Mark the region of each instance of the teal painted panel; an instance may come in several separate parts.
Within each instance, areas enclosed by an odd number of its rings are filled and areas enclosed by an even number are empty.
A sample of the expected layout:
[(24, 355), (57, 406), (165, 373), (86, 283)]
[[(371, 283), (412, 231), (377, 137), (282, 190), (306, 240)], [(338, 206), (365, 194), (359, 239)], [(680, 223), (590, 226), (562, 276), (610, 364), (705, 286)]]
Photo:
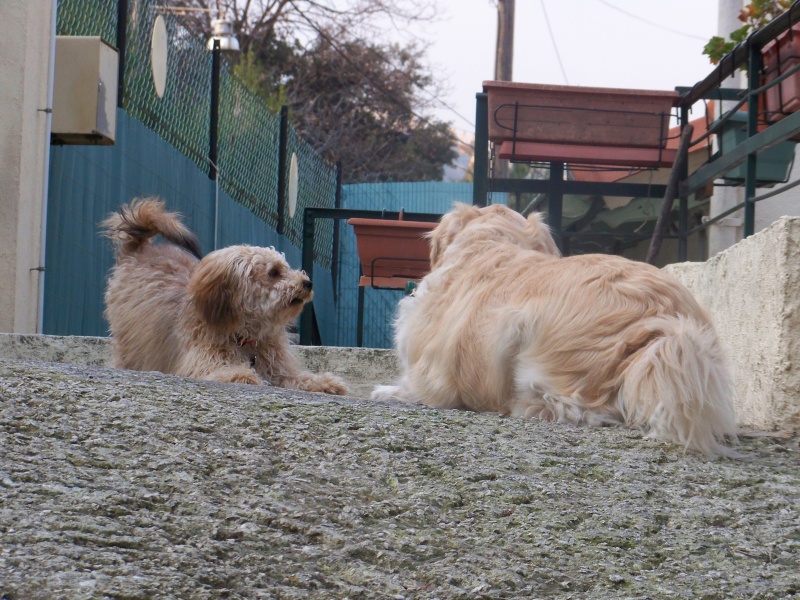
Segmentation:
[[(191, 161), (141, 123), (118, 109), (117, 120), (117, 144), (109, 147), (89, 146), (51, 147), (51, 155), (45, 269), (44, 333), (55, 335), (78, 335), (105, 336), (108, 332), (102, 313), (106, 277), (114, 261), (110, 243), (100, 235), (98, 223), (121, 205), (137, 197), (158, 196), (166, 202), (169, 209), (183, 213), (187, 225), (199, 236), (204, 253), (213, 250), (215, 232), (218, 247), (245, 243), (261, 246), (272, 246), (284, 253), (292, 266), (298, 269), (301, 263), (301, 251), (247, 209), (232, 200)], [(335, 316), (331, 273), (318, 267), (315, 276), (315, 297), (323, 342), (330, 345), (335, 343)]]
[(184, 213), (187, 223), (199, 236), (204, 250), (210, 249), (213, 230), (213, 183), (190, 161), (140, 123), (118, 110), (116, 146), (52, 146), (51, 153), (45, 268), (44, 333), (58, 335), (107, 335), (107, 325), (102, 317), (105, 280), (113, 261), (111, 246), (100, 234), (97, 224), (121, 204), (141, 196), (160, 196), (171, 209)]

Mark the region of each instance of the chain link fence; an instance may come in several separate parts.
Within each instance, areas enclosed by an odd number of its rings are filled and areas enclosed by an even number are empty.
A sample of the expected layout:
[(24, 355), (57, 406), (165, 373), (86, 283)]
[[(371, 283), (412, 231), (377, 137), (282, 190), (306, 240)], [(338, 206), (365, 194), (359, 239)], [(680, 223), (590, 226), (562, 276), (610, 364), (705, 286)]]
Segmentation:
[[(325, 203), (335, 199), (336, 179), (336, 168), (325, 161), (321, 160), (310, 145), (299, 137), (291, 128), (288, 132), (287, 153), (289, 157), (295, 156), (300, 176), (298, 180), (297, 209), (293, 218), (286, 214), (285, 235), (289, 238), (302, 240), (303, 228), (303, 212), (306, 207), (333, 207), (333, 203)], [(315, 229), (314, 252), (314, 262), (330, 269), (332, 258), (330, 253), (333, 247), (334, 221), (327, 219), (317, 221)], [(330, 190), (333, 190), (333, 195), (328, 195)]]
[[(271, 227), (276, 229), (278, 222), (278, 177), (280, 120), (279, 116), (270, 112), (262, 100), (249, 90), (231, 71), (228, 65), (223, 65), (221, 76), (220, 107), (219, 162), (221, 187), (233, 198), (252, 212)], [(292, 241), (300, 241), (300, 236)]]
[[(127, 0), (123, 109), (195, 163), (204, 174), (210, 172), (211, 122), (212, 53), (207, 49), (206, 40), (181, 26), (181, 16), (164, 9), (163, 0)], [(246, 88), (223, 57), (220, 69), (217, 164), (220, 188), (273, 229), (278, 226), (279, 202), (287, 202), (286, 189), (279, 190), (280, 116), (271, 112), (265, 101)], [(289, 127), (286, 143), (287, 154), (283, 181), (288, 181), (289, 157), (295, 153), (298, 167), (298, 206), (292, 218), (285, 209), (284, 235), (297, 248), (302, 246), (303, 209), (308, 206), (332, 208), (335, 202), (336, 186), (336, 168), (321, 157)], [(57, 35), (85, 35), (98, 36), (117, 47), (118, 0), (60, 0), (58, 10)], [(164, 17), (168, 33), (167, 84), (162, 98), (156, 94), (151, 72), (151, 42), (154, 22), (159, 15)], [(315, 241), (315, 262), (326, 269), (331, 270), (333, 249), (333, 224), (322, 224)]]
[[(190, 159), (204, 172), (208, 172), (209, 134), (210, 130), (211, 56), (203, 42), (180, 25), (178, 18), (159, 9), (157, 3), (136, 1), (130, 3), (126, 31), (123, 108), (131, 116), (140, 121)], [(166, 86), (162, 99), (157, 96), (151, 69), (151, 42), (154, 23), (158, 16), (163, 16), (168, 33), (167, 71)]]
[(57, 34), (73, 36), (98, 36), (111, 45), (116, 46), (116, 36), (118, 0), (58, 0), (58, 13)]

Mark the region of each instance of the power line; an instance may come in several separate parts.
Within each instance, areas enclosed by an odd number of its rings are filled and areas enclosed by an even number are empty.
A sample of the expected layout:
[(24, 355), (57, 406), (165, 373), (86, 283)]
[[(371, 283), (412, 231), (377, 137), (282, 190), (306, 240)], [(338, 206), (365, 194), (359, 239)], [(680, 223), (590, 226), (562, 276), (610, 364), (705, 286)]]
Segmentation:
[(549, 20), (545, 5), (544, 0), (540, 0), (540, 1), (546, 24), (550, 37), (560, 68), (566, 84), (569, 85), (569, 81), (561, 59), (559, 51), (556, 42)]
[(650, 21), (639, 16), (626, 11), (604, 0), (597, 0), (598, 2), (631, 18), (662, 30), (678, 35), (692, 39), (703, 41), (708, 41), (707, 38), (703, 38), (692, 34), (690, 34), (666, 27), (658, 23)]

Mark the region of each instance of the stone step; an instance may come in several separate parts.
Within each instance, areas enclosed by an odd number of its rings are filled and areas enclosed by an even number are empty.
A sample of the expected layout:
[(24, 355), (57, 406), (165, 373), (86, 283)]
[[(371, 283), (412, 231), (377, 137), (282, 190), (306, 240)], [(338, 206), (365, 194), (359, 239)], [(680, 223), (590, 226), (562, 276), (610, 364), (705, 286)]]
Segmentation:
[[(306, 369), (313, 372), (331, 372), (343, 378), (350, 388), (351, 396), (368, 398), (373, 387), (377, 384), (390, 384), (398, 377), (399, 371), (394, 351), (384, 349), (305, 346), (295, 346), (297, 354)], [(85, 366), (100, 366), (107, 367), (111, 366), (110, 337), (61, 336), (0, 333), (0, 358), (31, 361), (64, 363)]]

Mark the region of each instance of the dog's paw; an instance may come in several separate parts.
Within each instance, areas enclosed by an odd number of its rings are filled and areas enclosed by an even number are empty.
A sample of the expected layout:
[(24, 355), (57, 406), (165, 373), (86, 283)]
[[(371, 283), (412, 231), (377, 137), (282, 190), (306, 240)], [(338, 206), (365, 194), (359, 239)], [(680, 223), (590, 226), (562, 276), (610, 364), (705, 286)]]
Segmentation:
[(228, 383), (236, 383), (254, 385), (262, 385), (264, 382), (253, 369), (233, 367), (221, 369), (210, 374), (206, 379)]
[(229, 381), (232, 383), (237, 383), (253, 385), (260, 385), (264, 382), (256, 375), (252, 373), (242, 373), (232, 376)]
[(309, 391), (316, 391), (334, 395), (347, 395), (350, 391), (345, 383), (341, 378), (330, 373), (315, 376), (316, 381), (311, 385), (315, 388)]
[(294, 378), (284, 380), (275, 384), (286, 388), (312, 392), (317, 392), (335, 395), (347, 395), (349, 391), (348, 387), (341, 378), (330, 373), (319, 374), (303, 373)]
[(376, 385), (370, 396), (371, 400), (384, 401), (395, 400), (393, 401), (414, 402), (413, 400), (409, 400), (404, 390), (401, 386), (383, 385)]

